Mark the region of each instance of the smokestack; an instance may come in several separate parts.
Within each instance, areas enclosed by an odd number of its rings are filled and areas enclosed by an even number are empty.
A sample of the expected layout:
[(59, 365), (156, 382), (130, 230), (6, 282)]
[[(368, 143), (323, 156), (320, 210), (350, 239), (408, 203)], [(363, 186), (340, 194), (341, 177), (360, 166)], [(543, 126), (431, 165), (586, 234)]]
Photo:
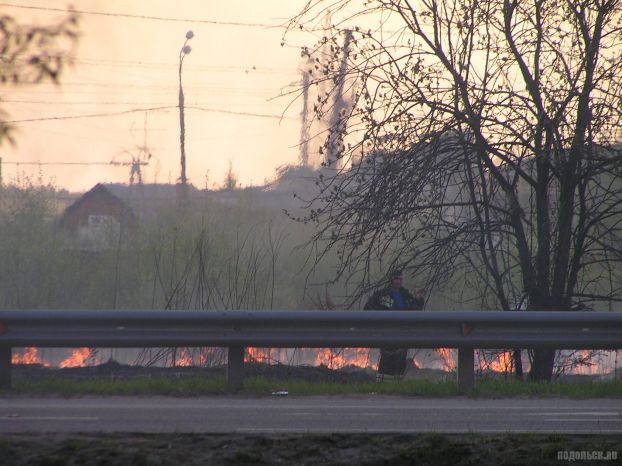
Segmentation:
[[(309, 167), (309, 119), (308, 114), (309, 92), (310, 80), (308, 71), (305, 66), (302, 71), (303, 73), (303, 108), (301, 114), (302, 120), (301, 124), (300, 147), (299, 162), (301, 167)], [(308, 63), (312, 62), (309, 58)]]
[(326, 162), (336, 160), (343, 151), (344, 144), (343, 141), (343, 133), (345, 129), (345, 112), (349, 106), (347, 101), (344, 98), (344, 86), (346, 79), (347, 64), (350, 53), (350, 43), (353, 38), (353, 34), (351, 30), (346, 30), (345, 35), (343, 49), (343, 54), (340, 66), (337, 85), (335, 90), (334, 103), (329, 122), (329, 128), (330, 132), (329, 137), (326, 156), (327, 158)]

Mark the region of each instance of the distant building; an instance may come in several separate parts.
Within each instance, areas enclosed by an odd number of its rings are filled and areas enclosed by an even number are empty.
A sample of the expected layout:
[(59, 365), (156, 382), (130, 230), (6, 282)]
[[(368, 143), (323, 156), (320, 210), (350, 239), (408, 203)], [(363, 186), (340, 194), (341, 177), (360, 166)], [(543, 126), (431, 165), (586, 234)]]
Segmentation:
[[(132, 229), (139, 225), (148, 227), (163, 221), (171, 222), (170, 213), (181, 212), (178, 193), (179, 185), (171, 184), (143, 184), (131, 185), (119, 183), (99, 183), (87, 192), (81, 195), (63, 211), (59, 223), (76, 238), (81, 249), (91, 251), (105, 250), (116, 246), (122, 227)], [(285, 208), (289, 213), (301, 207), (301, 200), (292, 193), (308, 198), (317, 188), (313, 181), (314, 171), (307, 168), (290, 168), (279, 172), (276, 179), (267, 185), (246, 188), (214, 190), (198, 189), (191, 184), (187, 185), (186, 208), (194, 215), (220, 215), (224, 206), (240, 204), (278, 210), (279, 214)]]
[[(142, 224), (149, 223), (157, 219), (162, 212), (173, 209), (179, 208), (179, 190), (181, 185), (177, 184), (157, 184), (145, 183), (132, 185), (117, 183), (109, 183), (104, 186), (125, 203), (131, 210), (135, 216), (134, 218), (136, 222)], [(193, 186), (189, 184), (186, 188), (186, 199), (192, 201), (197, 200), (200, 196), (200, 192)]]
[(114, 245), (119, 236), (122, 227), (132, 227), (136, 224), (134, 215), (130, 208), (118, 197), (102, 184), (97, 184), (65, 209), (60, 220), (60, 225), (72, 233), (77, 239), (81, 249), (95, 251), (108, 249)]

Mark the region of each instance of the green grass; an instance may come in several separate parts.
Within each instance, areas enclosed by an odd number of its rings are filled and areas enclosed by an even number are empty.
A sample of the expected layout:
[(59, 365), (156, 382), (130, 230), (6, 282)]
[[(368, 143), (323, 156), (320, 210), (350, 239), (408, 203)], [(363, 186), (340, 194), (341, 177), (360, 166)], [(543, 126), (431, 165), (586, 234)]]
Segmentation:
[(20, 393), (43, 394), (80, 395), (86, 394), (109, 395), (139, 395), (150, 394), (180, 396), (213, 395), (226, 393), (226, 386), (224, 377), (217, 378), (191, 377), (176, 379), (164, 377), (123, 380), (97, 379), (74, 380), (52, 377), (34, 381), (20, 379), (13, 381), (13, 391)]
[(299, 395), (303, 396), (314, 395), (365, 394), (417, 395), (422, 396), (453, 396), (457, 394), (457, 384), (453, 381), (439, 381), (417, 380), (391, 381), (346, 384), (332, 382), (309, 382), (302, 380), (281, 381), (262, 378), (250, 378), (245, 381), (245, 390), (255, 393), (263, 394), (278, 391), (286, 391), (291, 395)]
[(570, 383), (556, 382), (552, 383), (542, 382), (523, 382), (513, 379), (505, 380), (488, 380), (477, 383), (472, 395), (485, 397), (504, 396), (562, 396), (574, 398), (605, 397), (622, 397), (622, 380), (601, 381), (597, 382), (592, 381), (579, 383)]
[[(89, 394), (104, 395), (158, 395), (181, 396), (216, 395), (227, 393), (225, 379), (194, 376), (176, 379), (163, 377), (125, 380), (94, 379), (80, 380), (72, 380), (60, 378), (48, 378), (35, 381), (20, 379), (14, 381), (12, 393), (77, 395)], [(309, 382), (301, 380), (276, 380), (259, 377), (245, 379), (243, 393), (261, 396), (284, 390), (294, 396), (355, 394), (374, 394), (440, 397), (459, 395), (456, 382), (452, 380), (433, 381), (427, 380), (410, 380), (344, 384), (333, 382)], [(513, 380), (483, 380), (477, 382), (474, 391), (468, 395), (476, 397), (549, 396), (563, 396), (575, 398), (602, 397), (622, 397), (622, 380), (581, 383), (532, 383)]]

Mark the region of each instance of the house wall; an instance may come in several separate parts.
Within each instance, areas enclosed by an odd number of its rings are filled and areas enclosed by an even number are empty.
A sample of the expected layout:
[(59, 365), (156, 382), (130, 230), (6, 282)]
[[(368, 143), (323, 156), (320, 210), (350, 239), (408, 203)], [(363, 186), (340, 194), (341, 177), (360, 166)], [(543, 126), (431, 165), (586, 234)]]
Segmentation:
[(99, 216), (106, 216), (114, 218), (117, 222), (121, 223), (129, 219), (123, 218), (124, 212), (123, 205), (114, 199), (109, 197), (99, 196), (92, 196), (74, 207), (70, 213), (67, 213), (63, 219), (64, 226), (71, 230), (77, 230), (80, 226), (85, 226), (89, 224), (89, 217), (94, 215)]

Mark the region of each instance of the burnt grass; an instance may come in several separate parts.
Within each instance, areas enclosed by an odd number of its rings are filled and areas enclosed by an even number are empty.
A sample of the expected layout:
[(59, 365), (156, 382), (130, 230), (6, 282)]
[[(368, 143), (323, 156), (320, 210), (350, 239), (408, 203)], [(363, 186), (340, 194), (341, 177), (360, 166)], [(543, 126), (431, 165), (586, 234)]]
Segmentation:
[[(107, 379), (122, 380), (150, 377), (163, 377), (176, 378), (200, 376), (208, 378), (224, 377), (227, 369), (224, 365), (212, 367), (182, 366), (170, 367), (130, 365), (121, 364), (113, 360), (97, 365), (65, 368), (47, 367), (35, 364), (17, 364), (12, 366), (12, 372), (15, 379), (21, 378), (35, 381), (47, 378), (60, 378), (78, 380), (103, 378)], [(268, 364), (256, 362), (245, 363), (245, 377), (262, 377), (275, 380), (303, 380), (309, 382), (361, 383), (374, 381), (376, 377), (374, 370), (361, 368), (357, 366), (347, 366), (337, 370), (322, 366), (297, 366), (281, 364)]]
[[(133, 465), (300, 465), (317, 466), (342, 465), (389, 466), (412, 465), (558, 465), (569, 462), (558, 460), (558, 452), (562, 451), (616, 451), (622, 456), (622, 436), (590, 436), (543, 434), (489, 435), (465, 434), (334, 434), (312, 435), (293, 434), (277, 435), (211, 434), (39, 434), (0, 434), (0, 464), (13, 466), (92, 465), (124, 466)], [(571, 461), (574, 465), (595, 464), (587, 461)], [(621, 464), (617, 461), (600, 461), (601, 464)]]

